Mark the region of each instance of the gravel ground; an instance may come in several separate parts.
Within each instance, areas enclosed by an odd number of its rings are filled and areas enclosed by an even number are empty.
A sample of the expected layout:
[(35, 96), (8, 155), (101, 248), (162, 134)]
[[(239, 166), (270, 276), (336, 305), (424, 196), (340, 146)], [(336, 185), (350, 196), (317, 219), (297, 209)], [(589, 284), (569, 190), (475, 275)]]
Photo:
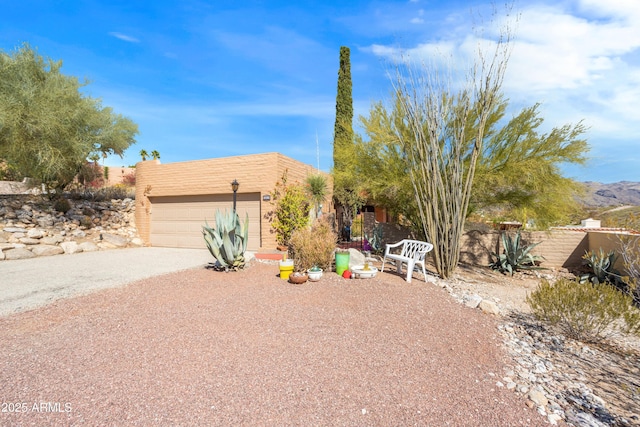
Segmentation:
[(204, 266), (213, 259), (207, 249), (185, 249), (144, 247), (80, 253), (71, 255), (48, 256), (22, 260), (0, 261), (0, 316), (28, 310), (46, 305), (58, 299), (68, 298), (107, 288), (121, 286), (139, 280), (162, 274), (191, 268)]
[(231, 274), (199, 268), (160, 276), (84, 296), (57, 301), (45, 307), (0, 318), (0, 426), (81, 425), (158, 425), (263, 426), (280, 425), (375, 426), (419, 425), (438, 426), (545, 426), (545, 420), (513, 393), (495, 385), (503, 375), (507, 358), (497, 331), (497, 319), (457, 303), (443, 289), (416, 279), (410, 285), (396, 275), (383, 273), (370, 280), (345, 280), (330, 272), (319, 282), (293, 285), (279, 279), (277, 265), (253, 262), (247, 270)]

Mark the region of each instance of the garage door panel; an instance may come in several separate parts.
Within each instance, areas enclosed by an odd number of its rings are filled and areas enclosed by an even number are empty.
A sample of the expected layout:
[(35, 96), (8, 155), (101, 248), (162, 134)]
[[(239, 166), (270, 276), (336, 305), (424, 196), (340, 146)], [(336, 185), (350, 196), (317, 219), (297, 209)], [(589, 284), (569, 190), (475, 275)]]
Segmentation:
[[(206, 247), (202, 234), (202, 228), (206, 220), (210, 226), (215, 226), (215, 213), (217, 209), (223, 211), (232, 209), (232, 195), (210, 196), (178, 196), (150, 198), (152, 208), (151, 213), (151, 245), (156, 246), (196, 248)], [(258, 250), (261, 244), (260, 225), (260, 194), (242, 194), (238, 196), (236, 209), (242, 222), (249, 215), (248, 250)]]

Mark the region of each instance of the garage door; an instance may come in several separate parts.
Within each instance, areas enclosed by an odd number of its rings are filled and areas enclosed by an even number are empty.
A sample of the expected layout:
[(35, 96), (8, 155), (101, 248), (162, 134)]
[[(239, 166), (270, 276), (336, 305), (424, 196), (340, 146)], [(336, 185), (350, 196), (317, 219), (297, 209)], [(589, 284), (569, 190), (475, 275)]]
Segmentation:
[[(186, 196), (156, 197), (150, 198), (151, 206), (151, 226), (150, 241), (152, 246), (188, 248), (207, 248), (201, 231), (206, 219), (210, 226), (215, 227), (215, 213), (217, 208), (223, 211), (233, 209), (233, 194), (225, 195)], [(257, 192), (249, 194), (238, 194), (236, 209), (242, 222), (245, 218), (245, 214), (249, 214), (249, 225), (247, 250), (257, 251), (261, 245), (260, 222), (260, 196)]]

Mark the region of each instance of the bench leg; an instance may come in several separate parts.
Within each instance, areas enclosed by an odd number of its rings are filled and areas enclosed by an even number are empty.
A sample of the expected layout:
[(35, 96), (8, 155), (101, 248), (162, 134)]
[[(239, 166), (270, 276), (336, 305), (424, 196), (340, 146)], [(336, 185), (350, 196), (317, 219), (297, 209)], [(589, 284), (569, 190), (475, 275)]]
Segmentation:
[(402, 272), (402, 261), (400, 260), (395, 260), (397, 271), (400, 275)]

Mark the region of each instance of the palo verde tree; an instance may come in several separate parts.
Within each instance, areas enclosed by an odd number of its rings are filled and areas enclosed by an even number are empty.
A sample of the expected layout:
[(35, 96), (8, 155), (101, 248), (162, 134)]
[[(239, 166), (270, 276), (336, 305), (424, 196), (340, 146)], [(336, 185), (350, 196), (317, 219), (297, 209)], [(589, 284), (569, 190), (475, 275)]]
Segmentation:
[(353, 180), (352, 168), (355, 158), (354, 143), (352, 85), (350, 65), (350, 51), (348, 47), (342, 46), (340, 50), (336, 104), (336, 116), (334, 128), (333, 159), (334, 197), (336, 204), (342, 206), (343, 222), (351, 223), (355, 210), (364, 204), (364, 199), (357, 182)]
[[(544, 119), (539, 115), (538, 104), (525, 108), (508, 122), (504, 119), (509, 103), (500, 97), (487, 121), (482, 153), (478, 158), (468, 213), (482, 212), (524, 222), (531, 217), (541, 227), (566, 223), (578, 205), (574, 196), (580, 193), (582, 185), (563, 176), (560, 168), (561, 164), (584, 164), (589, 145), (581, 137), (586, 130), (582, 123), (557, 127), (546, 133), (539, 131)], [(359, 117), (365, 135), (356, 137), (356, 147), (360, 161), (352, 165), (353, 180), (359, 183), (374, 202), (407, 220), (410, 225), (421, 224), (407, 164), (398, 134), (403, 132), (405, 140), (412, 137), (404, 120), (397, 96), (392, 105), (388, 108), (381, 102), (372, 104), (368, 117)], [(471, 113), (467, 132), (472, 134), (476, 116)]]
[[(406, 58), (396, 66), (396, 72), (392, 81), (394, 90), (401, 108), (403, 122), (409, 133), (397, 132), (407, 165), (417, 204), (419, 223), (425, 235), (434, 245), (433, 256), (436, 269), (441, 277), (448, 278), (454, 272), (459, 260), (461, 239), (468, 207), (470, 202), (477, 160), (482, 153), (487, 123), (490, 115), (499, 99), (503, 80), (511, 50), (511, 29), (506, 25), (487, 50), (479, 46), (477, 56), (464, 81), (456, 88), (451, 80), (452, 70), (444, 71), (434, 63), (417, 65)], [(472, 132), (468, 132), (469, 118), (475, 115)]]
[(51, 188), (62, 189), (71, 182), (89, 158), (96, 154), (103, 156), (110, 154), (122, 155), (127, 148), (135, 142), (134, 136), (138, 133), (137, 125), (127, 118), (115, 113), (108, 107), (102, 107), (101, 101), (81, 94), (79, 89), (88, 84), (80, 82), (77, 78), (61, 74), (62, 61), (41, 58), (27, 43), (20, 48), (12, 53), (0, 52), (0, 158), (17, 169), (21, 175), (35, 179)]
[(564, 164), (583, 164), (587, 161), (588, 143), (582, 138), (587, 128), (580, 122), (574, 125), (568, 124), (553, 128), (547, 134), (540, 130), (544, 120), (539, 115), (539, 104), (524, 108), (503, 126), (498, 128), (498, 123), (502, 122), (507, 104), (504, 100), (497, 104), (487, 124), (488, 131), (482, 152), (478, 159), (470, 207), (473, 211), (485, 211), (489, 209), (510, 220), (518, 220), (525, 224), (531, 218), (537, 227), (543, 228), (547, 226), (566, 223), (579, 206), (575, 198), (583, 191), (583, 185), (564, 176), (560, 168)]

